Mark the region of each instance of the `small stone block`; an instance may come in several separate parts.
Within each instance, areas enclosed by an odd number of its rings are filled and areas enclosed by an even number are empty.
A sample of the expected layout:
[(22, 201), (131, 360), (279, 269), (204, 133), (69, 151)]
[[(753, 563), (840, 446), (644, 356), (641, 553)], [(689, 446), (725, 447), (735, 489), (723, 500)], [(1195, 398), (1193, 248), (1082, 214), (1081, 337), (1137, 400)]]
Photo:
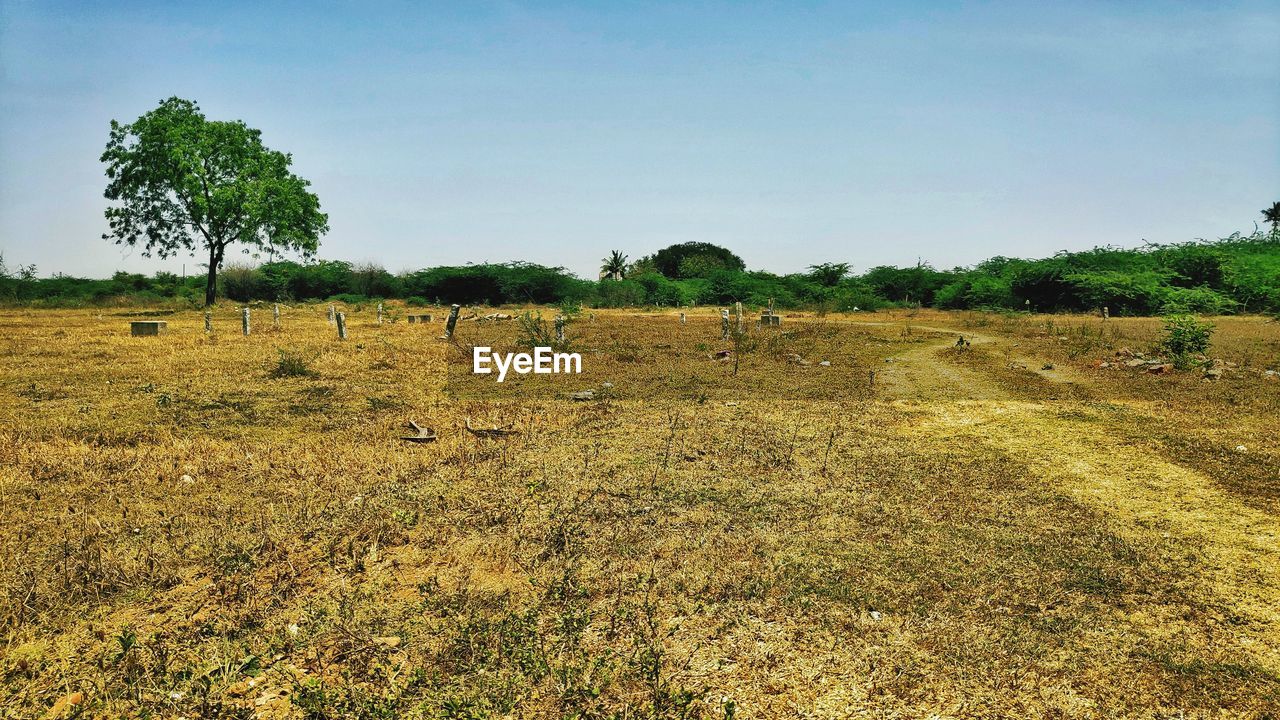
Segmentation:
[(760, 319), (761, 325), (767, 327), (771, 326), (776, 327), (780, 327), (781, 316), (775, 315), (763, 314)]
[(408, 323), (431, 323), (434, 317), (430, 314), (422, 314), (418, 315), (408, 315)]
[(155, 336), (167, 331), (167, 323), (164, 321), (131, 321), (131, 336)]

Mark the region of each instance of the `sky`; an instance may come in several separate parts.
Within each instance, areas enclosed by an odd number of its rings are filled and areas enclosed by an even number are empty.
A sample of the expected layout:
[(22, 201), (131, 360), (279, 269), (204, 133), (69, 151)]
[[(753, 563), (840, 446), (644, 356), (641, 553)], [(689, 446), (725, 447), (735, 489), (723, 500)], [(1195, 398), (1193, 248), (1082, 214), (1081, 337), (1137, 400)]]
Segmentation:
[(591, 278), (612, 248), (636, 258), (676, 242), (703, 241), (729, 246), (752, 268), (791, 273), (821, 262), (849, 262), (857, 272), (881, 264), (971, 265), (991, 256), (1043, 257), (1065, 249), (1175, 242), (1252, 232), (1263, 208), (1280, 199), (1280, 2), (1207, 3), (750, 3), (512, 2), (486, 3), (32, 2), (0, 0), (0, 252), (9, 268), (35, 263), (39, 273), (105, 277), (116, 271), (198, 273), (199, 258), (151, 259), (105, 240), (103, 152), (111, 119), (129, 123), (171, 95), (195, 100), (210, 119), (239, 119), (261, 130), (267, 146), (293, 154), (294, 171), (311, 182), (332, 227), (321, 243), (321, 258), (381, 263), (392, 271), (471, 262), (521, 260), (559, 266)]

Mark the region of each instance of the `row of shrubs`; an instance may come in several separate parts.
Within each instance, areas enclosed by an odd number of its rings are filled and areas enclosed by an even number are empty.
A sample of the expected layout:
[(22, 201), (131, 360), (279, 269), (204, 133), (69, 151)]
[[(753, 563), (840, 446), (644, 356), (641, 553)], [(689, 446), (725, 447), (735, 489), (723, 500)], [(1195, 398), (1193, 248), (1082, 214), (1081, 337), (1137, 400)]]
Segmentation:
[[(624, 280), (586, 281), (559, 268), (521, 262), (437, 267), (394, 275), (378, 265), (328, 261), (307, 262), (275, 261), (254, 267), (231, 265), (219, 277), (219, 293), (232, 301), (403, 298), (410, 304), (579, 304), (597, 307), (724, 305), (739, 301), (760, 306), (772, 299), (777, 307), (808, 307), (838, 311), (872, 310), (891, 305), (1048, 311), (1091, 311), (1106, 306), (1115, 315), (1190, 313), (1280, 312), (1280, 236), (1257, 234), (1219, 240), (1127, 250), (1102, 248), (1034, 260), (995, 257), (974, 267), (942, 271), (925, 264), (904, 268), (877, 266), (860, 275), (851, 275), (846, 264), (813, 265), (807, 272), (784, 275), (741, 269), (741, 262), (674, 263), (669, 274), (649, 257), (633, 265)], [(8, 271), (0, 258), (0, 300), (41, 305), (80, 305), (120, 301), (202, 303), (205, 278), (117, 273), (108, 281), (65, 277), (37, 278), (33, 267)]]

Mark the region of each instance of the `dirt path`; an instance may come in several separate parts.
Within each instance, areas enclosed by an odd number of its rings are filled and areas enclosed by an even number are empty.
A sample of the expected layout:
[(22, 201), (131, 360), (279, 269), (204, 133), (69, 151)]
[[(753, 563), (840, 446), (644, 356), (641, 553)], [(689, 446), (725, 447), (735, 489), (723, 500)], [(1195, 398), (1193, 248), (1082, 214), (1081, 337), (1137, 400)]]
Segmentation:
[[(1250, 660), (1273, 672), (1280, 672), (1280, 522), (1275, 516), (1249, 506), (1220, 489), (1210, 477), (1144, 450), (1125, 445), (1111, 415), (1074, 403), (1067, 414), (1062, 405), (1019, 401), (999, 385), (995, 376), (952, 364), (940, 356), (962, 331), (918, 326), (914, 329), (948, 334), (948, 340), (925, 342), (885, 363), (882, 373), (885, 386), (897, 402), (924, 415), (912, 432), (987, 444), (1030, 466), (1043, 480), (1083, 504), (1101, 510), (1118, 520), (1124, 538), (1140, 549), (1159, 548), (1173, 539), (1197, 548), (1200, 573), (1188, 583), (1243, 620), (1237, 630), (1248, 639), (1244, 651)], [(1018, 349), (1002, 339), (964, 332), (971, 343), (1009, 350), (1009, 358), (1051, 382), (1090, 382), (1062, 369), (1038, 370), (1044, 363), (1015, 355)], [(1155, 634), (1161, 631), (1160, 617), (1147, 617), (1144, 622)]]

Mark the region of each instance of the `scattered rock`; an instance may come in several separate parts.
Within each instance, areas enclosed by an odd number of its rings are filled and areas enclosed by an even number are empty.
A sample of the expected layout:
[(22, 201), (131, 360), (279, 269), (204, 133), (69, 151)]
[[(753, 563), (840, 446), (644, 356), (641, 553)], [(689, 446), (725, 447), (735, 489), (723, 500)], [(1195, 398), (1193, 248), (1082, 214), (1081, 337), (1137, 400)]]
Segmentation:
[(1205, 370), (1203, 376), (1205, 379), (1214, 380), (1220, 380), (1223, 374), (1223, 368), (1213, 367)]
[(1237, 445), (1235, 449), (1238, 452), (1247, 452), (1247, 447), (1244, 445)]
[(713, 359), (721, 361), (727, 360), (731, 358), (733, 354), (731, 350), (722, 350), (717, 352), (713, 355)]
[(1054, 365), (1051, 363), (1046, 363), (1042, 366), (1041, 370), (1046, 371), (1050, 370), (1054, 370)]
[(1132, 368), (1144, 366), (1147, 364), (1146, 360), (1136, 358), (1124, 362), (1125, 366)]
[(1158, 364), (1150, 366), (1146, 369), (1146, 373), (1151, 374), (1166, 374), (1170, 373), (1174, 370), (1174, 366), (1171, 364)]
[(195, 484), (195, 479), (191, 475), (187, 474), (183, 474), (180, 479), (181, 482), (185, 484)]
[(575, 392), (570, 395), (571, 399), (575, 401), (589, 401), (595, 398), (595, 391), (591, 389)]
[(1131, 358), (1135, 357), (1136, 354), (1130, 349), (1126, 347), (1122, 347), (1115, 352), (1115, 357)]
[(826, 360), (824, 360), (818, 363), (820, 366), (829, 367), (831, 366), (831, 362)]
[(882, 618), (882, 614), (878, 611), (874, 610), (870, 610), (869, 615), (873, 621), (879, 622)]
[(613, 388), (614, 384), (610, 382), (604, 382), (600, 385), (602, 390), (609, 390)]

